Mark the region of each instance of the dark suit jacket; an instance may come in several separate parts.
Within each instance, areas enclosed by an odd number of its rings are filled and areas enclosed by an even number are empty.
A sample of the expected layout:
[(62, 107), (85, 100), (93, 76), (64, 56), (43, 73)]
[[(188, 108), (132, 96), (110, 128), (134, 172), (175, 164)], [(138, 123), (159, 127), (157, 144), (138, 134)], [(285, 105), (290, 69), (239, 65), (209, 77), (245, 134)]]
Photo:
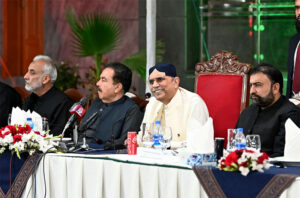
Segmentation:
[(257, 105), (253, 104), (247, 108), (242, 112), (236, 125), (236, 128), (244, 128), (244, 135), (251, 134), (256, 134), (260, 135), (261, 143), (261, 151), (266, 153), (272, 157), (283, 156), (284, 152), (285, 138), (285, 123), (288, 118), (291, 118), (296, 125), (300, 126), (300, 109), (292, 103), (285, 97), (281, 95), (281, 98), (269, 108), (262, 110)]
[(6, 126), (8, 121), (8, 117), (9, 113), (11, 113), (13, 107), (19, 106), (20, 107), (22, 106), (22, 102), (21, 97), (16, 91), (16, 90), (9, 86), (1, 82), (0, 83), (0, 128)]
[(41, 96), (37, 96), (36, 94), (32, 93), (25, 99), (23, 106), (23, 108), (26, 112), (28, 110), (37, 112), (39, 114), (43, 117), (47, 118), (49, 120), (50, 134), (56, 135), (60, 135), (63, 131), (64, 127), (70, 116), (70, 114), (69, 110), (73, 103), (71, 99), (65, 94), (57, 88), (54, 85), (50, 90), (43, 95)]
[(290, 40), (289, 44), (288, 59), (288, 74), (287, 89), (286, 96), (289, 98), (291, 98), (293, 94), (292, 93), (293, 74), (294, 70), (294, 56), (297, 45), (300, 39), (300, 33), (295, 34)]

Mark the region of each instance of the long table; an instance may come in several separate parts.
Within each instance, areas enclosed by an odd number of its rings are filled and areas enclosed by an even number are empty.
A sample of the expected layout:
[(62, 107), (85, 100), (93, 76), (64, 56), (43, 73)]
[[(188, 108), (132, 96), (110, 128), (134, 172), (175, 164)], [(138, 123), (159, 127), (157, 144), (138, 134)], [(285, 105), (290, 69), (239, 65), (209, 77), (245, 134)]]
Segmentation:
[[(204, 197), (208, 197), (193, 171), (190, 167), (174, 162), (172, 157), (161, 157), (161, 159), (145, 158), (138, 156), (132, 156), (119, 154), (115, 155), (89, 155), (67, 154), (47, 154), (41, 161), (35, 174), (31, 176), (24, 190), (22, 197), (34, 197), (36, 192), (36, 197), (44, 197), (54, 198), (99, 197), (118, 198), (122, 197), (127, 198), (146, 198), (161, 197), (165, 198)], [(285, 198), (294, 197), (300, 194), (300, 180), (299, 176), (290, 187), (282, 193), (281, 198)]]

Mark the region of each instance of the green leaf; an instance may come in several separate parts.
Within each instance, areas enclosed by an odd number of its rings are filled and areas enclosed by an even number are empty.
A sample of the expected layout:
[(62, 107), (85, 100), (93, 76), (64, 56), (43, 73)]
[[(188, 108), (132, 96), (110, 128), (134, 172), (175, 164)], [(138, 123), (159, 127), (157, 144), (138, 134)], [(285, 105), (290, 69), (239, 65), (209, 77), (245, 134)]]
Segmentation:
[[(144, 82), (146, 81), (146, 49), (143, 49), (138, 52), (128, 57), (123, 60), (123, 63), (128, 66), (131, 70), (136, 71)], [(163, 42), (161, 41), (156, 41), (156, 61), (157, 63), (162, 62), (164, 53), (165, 53), (165, 46)]]
[(107, 53), (115, 49), (120, 40), (121, 26), (116, 18), (109, 14), (98, 13), (94, 13), (83, 15), (79, 15), (77, 19), (74, 9), (69, 9), (66, 13), (66, 19), (72, 31), (72, 45), (73, 51), (76, 56), (82, 57), (93, 56), (95, 60), (96, 64), (97, 75), (101, 74), (100, 73), (100, 69), (102, 62), (101, 63), (103, 54)]

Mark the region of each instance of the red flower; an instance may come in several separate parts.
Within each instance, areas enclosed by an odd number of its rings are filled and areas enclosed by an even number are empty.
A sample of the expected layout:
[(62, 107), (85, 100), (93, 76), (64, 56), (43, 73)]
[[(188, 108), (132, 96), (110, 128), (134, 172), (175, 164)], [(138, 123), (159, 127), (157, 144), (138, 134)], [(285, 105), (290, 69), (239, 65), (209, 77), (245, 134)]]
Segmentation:
[(240, 162), (239, 167), (248, 167), (248, 161), (246, 161), (241, 163)]
[(220, 162), (221, 167), (220, 165), (221, 170), (222, 170), (226, 167), (225, 163), (225, 159), (222, 159)]
[(25, 125), (26, 131), (29, 133), (32, 129), (29, 125)]
[(16, 135), (14, 136), (13, 137), (13, 143), (17, 143), (16, 142), (22, 141), (22, 135)]
[(41, 135), (40, 132), (36, 131), (34, 131), (35, 134), (40, 135)]
[(15, 126), (8, 125), (6, 128), (10, 129), (9, 130), (12, 134), (13, 135), (17, 134), (17, 130)]
[(264, 159), (265, 160), (268, 160), (269, 159), (268, 155), (264, 152), (262, 152), (262, 154), (259, 158), (258, 156), (257, 163), (259, 164), (263, 164)]
[(237, 163), (239, 157), (237, 153), (238, 152), (234, 152), (230, 153), (226, 158), (225, 161), (225, 165), (227, 166), (231, 166), (232, 163)]
[(255, 153), (255, 151), (254, 150), (250, 150), (246, 149), (244, 150), (248, 153)]
[(10, 133), (12, 132), (8, 131), (4, 133), (3, 136), (4, 137), (7, 135), (12, 134)]

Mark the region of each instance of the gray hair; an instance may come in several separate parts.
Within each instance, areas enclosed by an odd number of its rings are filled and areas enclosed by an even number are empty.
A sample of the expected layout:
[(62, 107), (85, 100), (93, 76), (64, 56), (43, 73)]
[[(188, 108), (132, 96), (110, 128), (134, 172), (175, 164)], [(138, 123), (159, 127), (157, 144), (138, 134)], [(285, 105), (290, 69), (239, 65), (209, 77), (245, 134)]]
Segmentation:
[(53, 84), (56, 81), (57, 77), (57, 70), (55, 66), (54, 67), (52, 59), (49, 56), (43, 55), (38, 55), (33, 58), (33, 62), (40, 60), (42, 60), (46, 62), (44, 65), (43, 70), (42, 68), (43, 74), (49, 74), (51, 81)]

